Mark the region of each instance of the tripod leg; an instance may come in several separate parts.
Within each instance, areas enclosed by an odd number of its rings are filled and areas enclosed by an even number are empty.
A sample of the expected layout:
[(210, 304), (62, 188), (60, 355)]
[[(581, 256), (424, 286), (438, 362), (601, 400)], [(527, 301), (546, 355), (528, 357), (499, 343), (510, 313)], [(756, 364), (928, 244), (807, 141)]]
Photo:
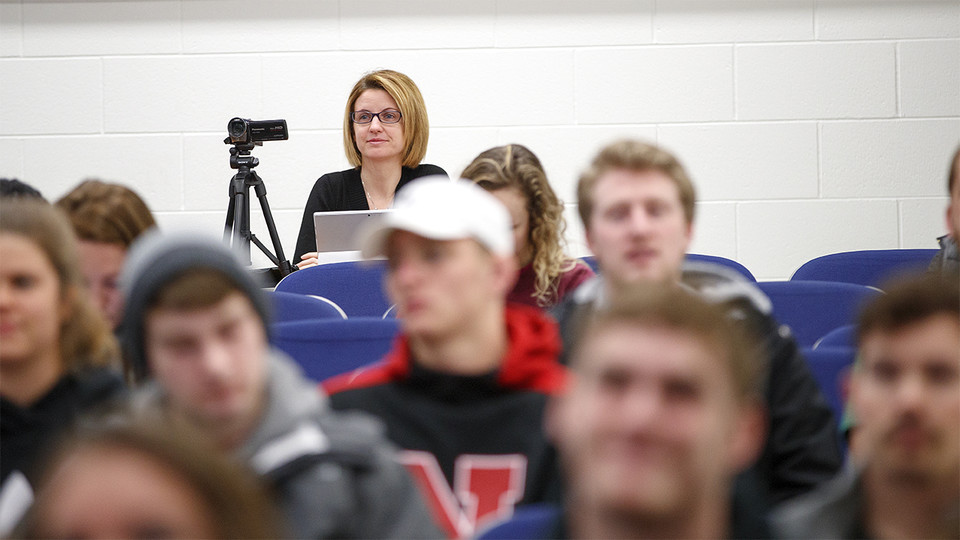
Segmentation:
[(231, 193), (226, 213), (226, 218), (224, 228), (223, 242), (229, 245), (232, 240), (234, 221), (234, 197)]
[(291, 263), (285, 258), (282, 246), (267, 198), (265, 186), (261, 178), (253, 170), (251, 173), (255, 180), (254, 187), (261, 206), (267, 227), (276, 255), (274, 261), (278, 266), (281, 276), (284, 277), (293, 271)]
[(251, 172), (242, 170), (231, 179), (230, 193), (231, 201), (227, 213), (227, 223), (225, 227), (225, 238), (228, 233), (227, 226), (231, 226), (230, 231), (230, 244), (239, 252), (243, 263), (247, 265), (251, 264), (249, 243), (251, 237), (250, 228), (249, 205), (249, 189), (247, 185), (247, 176)]

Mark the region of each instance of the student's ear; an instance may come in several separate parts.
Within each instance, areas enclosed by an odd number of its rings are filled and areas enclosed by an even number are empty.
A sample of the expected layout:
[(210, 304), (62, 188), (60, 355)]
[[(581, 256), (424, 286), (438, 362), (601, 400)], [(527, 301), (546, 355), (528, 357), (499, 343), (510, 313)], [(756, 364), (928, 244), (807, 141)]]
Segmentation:
[(734, 427), (730, 457), (732, 470), (742, 471), (754, 463), (759, 456), (765, 442), (767, 433), (767, 413), (764, 407), (758, 403), (749, 403), (741, 406), (740, 414)]

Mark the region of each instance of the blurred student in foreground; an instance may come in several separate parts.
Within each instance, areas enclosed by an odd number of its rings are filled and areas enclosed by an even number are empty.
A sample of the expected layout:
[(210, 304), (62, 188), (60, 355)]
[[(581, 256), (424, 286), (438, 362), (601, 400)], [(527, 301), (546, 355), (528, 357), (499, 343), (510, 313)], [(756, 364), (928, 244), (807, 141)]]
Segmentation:
[(0, 441), (0, 536), (17, 521), (32, 499), (32, 488), (38, 476), (38, 456), (83, 413), (112, 402), (124, 393), (123, 379), (115, 366), (119, 365), (117, 346), (108, 324), (89, 300), (83, 289), (83, 280), (78, 268), (75, 236), (62, 214), (44, 200), (36, 197), (0, 197)]
[[(569, 388), (550, 402), (546, 427), (558, 448), (565, 475), (566, 492), (562, 507), (538, 512), (532, 525), (524, 509), (519, 510), (514, 523), (527, 521), (528, 536), (538, 538), (769, 538), (762, 494), (734, 490), (734, 477), (755, 459), (763, 445), (765, 421), (762, 394), (762, 365), (756, 350), (718, 307), (685, 290), (643, 285), (629, 288), (591, 315), (571, 359), (572, 379)], [(495, 529), (483, 538), (509, 537), (508, 526), (500, 537)]]
[(292, 360), (270, 346), (268, 340), (269, 317), (266, 296), (228, 248), (216, 240), (183, 235), (161, 235), (155, 232), (133, 246), (120, 281), (127, 299), (124, 320), (125, 344), (133, 380), (146, 386), (135, 398), (137, 410), (161, 411), (173, 420), (185, 421), (211, 436), (219, 448), (246, 463), (268, 483), (290, 531), (296, 538), (395, 538), (440, 536), (411, 478), (395, 460), (395, 449), (383, 438), (377, 420), (365, 416), (333, 413), (314, 383), (307, 381)]
[(139, 539), (207, 538), (211, 539), (270, 538), (284, 537), (277, 515), (263, 488), (251, 472), (221, 455), (197, 432), (167, 423), (142, 422), (134, 424), (89, 424), (64, 442), (45, 468), (36, 503), (13, 536), (20, 538)]
[(960, 285), (957, 280), (933, 275), (893, 285), (863, 310), (858, 325), (859, 359), (851, 374), (849, 402), (857, 419), (857, 445), (854, 466), (829, 483), (777, 510), (776, 523), (783, 538), (960, 538)]

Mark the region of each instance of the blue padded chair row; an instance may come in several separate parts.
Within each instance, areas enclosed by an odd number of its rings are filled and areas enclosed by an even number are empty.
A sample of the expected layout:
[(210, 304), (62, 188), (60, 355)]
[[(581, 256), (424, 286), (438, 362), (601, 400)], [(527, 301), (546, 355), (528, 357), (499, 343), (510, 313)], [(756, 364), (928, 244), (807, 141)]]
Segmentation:
[[(737, 271), (750, 281), (755, 282), (757, 281), (755, 277), (745, 266), (734, 260), (718, 256), (695, 254), (687, 254), (685, 258), (689, 261), (695, 261), (711, 263), (726, 267)], [(595, 256), (586, 256), (581, 258), (584, 262), (594, 270), (594, 272), (599, 273), (599, 267), (597, 262)]]
[(863, 304), (882, 292), (875, 288), (857, 284), (816, 281), (776, 281), (774, 282), (758, 282), (758, 286), (771, 300), (773, 307), (773, 315), (781, 323), (790, 327), (798, 344), (804, 347), (812, 347), (817, 340), (836, 328), (853, 324)]
[(834, 329), (823, 336), (814, 343), (813, 348), (828, 347), (838, 347), (857, 348), (856, 337), (857, 328), (855, 324), (851, 324)]
[(792, 276), (790, 280), (827, 281), (853, 283), (881, 288), (885, 282), (898, 276), (924, 272), (937, 251), (936, 249), (889, 249), (887, 250), (866, 250), (835, 253), (815, 258), (803, 264)]
[(328, 263), (296, 271), (283, 278), (276, 286), (276, 291), (320, 296), (329, 299), (341, 307), (348, 317), (382, 317), (391, 305), (383, 290), (382, 283), (386, 267), (385, 261), (376, 261)]
[(308, 378), (321, 382), (333, 376), (378, 362), (390, 349), (395, 338), (399, 332), (399, 322), (395, 319), (384, 319), (377, 317), (357, 317), (345, 319), (317, 319), (276, 323), (271, 326), (271, 343), (288, 354), (301, 366)]
[(272, 321), (276, 323), (308, 319), (343, 319), (347, 316), (338, 305), (328, 299), (320, 297), (286, 292), (270, 291), (269, 294), (273, 308)]

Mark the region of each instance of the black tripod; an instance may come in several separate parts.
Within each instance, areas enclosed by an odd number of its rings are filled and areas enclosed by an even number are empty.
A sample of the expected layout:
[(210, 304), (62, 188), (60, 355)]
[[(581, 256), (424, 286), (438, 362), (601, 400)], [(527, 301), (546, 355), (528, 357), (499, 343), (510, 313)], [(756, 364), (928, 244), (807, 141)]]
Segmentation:
[[(239, 171), (231, 179), (229, 191), (230, 201), (227, 211), (224, 233), (224, 241), (237, 248), (246, 265), (251, 265), (250, 248), (251, 240), (276, 266), (277, 280), (291, 273), (293, 269), (289, 261), (285, 259), (275, 224), (266, 195), (266, 189), (263, 181), (253, 169), (259, 164), (259, 159), (248, 155), (257, 143), (235, 143), (230, 150), (230, 167)], [(276, 255), (270, 252), (250, 230), (250, 204), (249, 193), (250, 187), (254, 187), (257, 196), (259, 200)]]

